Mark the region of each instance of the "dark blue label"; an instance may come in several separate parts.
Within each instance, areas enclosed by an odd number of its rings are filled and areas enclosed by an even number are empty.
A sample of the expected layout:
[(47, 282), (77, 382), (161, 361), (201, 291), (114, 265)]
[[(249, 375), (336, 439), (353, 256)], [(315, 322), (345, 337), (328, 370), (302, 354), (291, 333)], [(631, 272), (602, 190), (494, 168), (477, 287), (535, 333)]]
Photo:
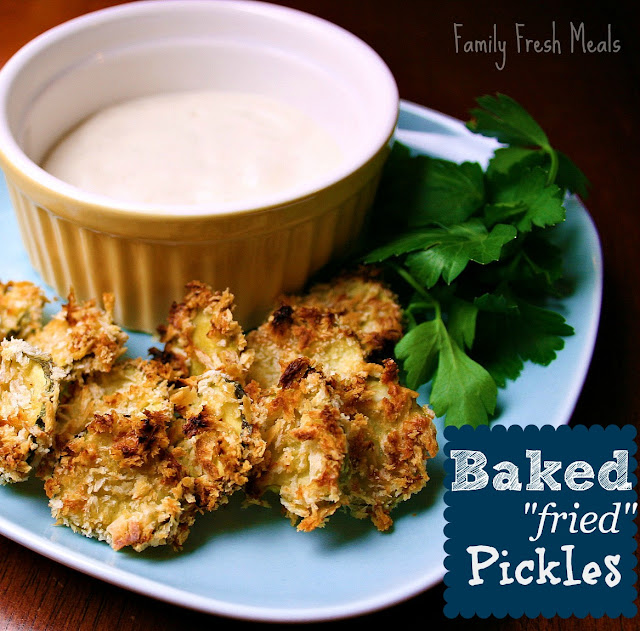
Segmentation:
[(555, 616), (634, 617), (636, 613), (635, 531), (634, 518), (637, 512), (635, 427), (629, 426), (567, 427), (449, 427), (445, 429), (446, 538), (445, 615), (449, 617)]

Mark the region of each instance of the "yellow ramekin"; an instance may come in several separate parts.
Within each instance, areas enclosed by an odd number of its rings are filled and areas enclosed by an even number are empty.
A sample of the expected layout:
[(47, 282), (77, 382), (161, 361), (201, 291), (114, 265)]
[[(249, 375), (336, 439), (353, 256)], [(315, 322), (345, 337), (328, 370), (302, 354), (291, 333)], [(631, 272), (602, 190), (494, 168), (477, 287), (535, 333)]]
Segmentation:
[[(398, 117), (398, 92), (393, 76), (379, 56), (358, 38), (333, 24), (298, 11), (251, 0), (160, 0), (129, 3), (88, 14), (43, 33), (16, 53), (0, 72), (0, 161), (30, 260), (42, 279), (64, 297), (72, 287), (79, 299), (100, 298), (105, 291), (115, 294), (115, 319), (126, 328), (152, 332), (165, 320), (171, 303), (182, 296), (185, 283), (196, 278), (218, 289), (229, 288), (236, 297), (236, 317), (246, 327), (255, 326), (279, 293), (299, 290), (312, 273), (348, 249), (358, 235), (370, 207)], [(267, 197), (250, 206), (235, 204), (169, 206), (126, 203), (82, 191), (55, 178), (37, 165), (59, 137), (93, 112), (122, 100), (161, 92), (204, 88), (255, 92), (279, 98), (309, 113), (340, 142), (345, 159), (330, 172), (283, 195)]]

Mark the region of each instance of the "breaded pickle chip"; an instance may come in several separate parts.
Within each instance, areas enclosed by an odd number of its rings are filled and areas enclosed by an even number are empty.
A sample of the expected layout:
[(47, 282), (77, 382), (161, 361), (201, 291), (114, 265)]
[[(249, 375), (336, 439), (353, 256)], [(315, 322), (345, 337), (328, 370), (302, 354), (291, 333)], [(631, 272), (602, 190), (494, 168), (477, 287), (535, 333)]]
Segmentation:
[[(251, 403), (240, 386), (218, 371), (211, 371), (173, 383), (174, 369), (160, 361), (137, 358), (121, 360), (107, 373), (95, 373), (75, 384), (59, 408), (56, 447), (57, 461), (52, 464), (46, 485), (54, 517), (86, 535), (106, 540), (116, 549), (130, 544), (135, 550), (165, 544), (182, 545), (198, 512), (215, 510), (246, 483), (250, 469), (262, 458), (264, 443), (251, 423)], [(103, 510), (90, 497), (94, 490), (93, 480), (99, 480)]]
[(268, 388), (278, 383), (285, 368), (294, 360), (301, 357), (307, 357), (317, 362), (326, 376), (365, 374), (368, 368), (363, 351), (357, 338), (352, 331), (339, 323), (335, 314), (315, 308), (299, 307), (283, 304), (270, 315), (265, 323), (247, 335), (248, 346), (255, 356), (247, 376), (248, 381), (255, 380), (262, 387)]
[(172, 373), (171, 369), (156, 361), (138, 358), (121, 360), (107, 373), (95, 373), (73, 385), (65, 401), (59, 406), (55, 456), (56, 460), (50, 466), (45, 485), (53, 515), (58, 521), (85, 535), (107, 541), (115, 550), (129, 545), (139, 552), (147, 547), (171, 544), (179, 548), (186, 538), (196, 513), (195, 497), (183, 483), (184, 473), (182, 467), (171, 454), (168, 431), (174, 419), (168, 378)]
[(72, 291), (65, 305), (41, 330), (30, 337), (28, 341), (51, 355), (55, 364), (65, 371), (69, 380), (77, 379), (81, 375), (97, 371), (104, 372), (110, 370), (113, 364), (126, 350), (124, 345), (128, 337), (113, 321), (112, 313), (113, 305), (113, 297), (107, 294), (103, 297), (105, 310), (98, 308), (93, 300), (78, 304)]
[(339, 400), (330, 384), (319, 369), (314, 368), (309, 360), (302, 358), (287, 366), (278, 385), (267, 390), (255, 393), (254, 416), (267, 445), (263, 464), (256, 469), (247, 491), (250, 498), (261, 499), (270, 491), (276, 492), (292, 523), (297, 523), (298, 530), (309, 531), (324, 525), (326, 521), (342, 504), (340, 482), (346, 460), (347, 446)]
[(25, 480), (50, 448), (53, 428), (60, 390), (59, 381), (62, 374), (53, 365), (51, 357), (21, 339), (3, 340), (0, 346), (0, 485)]
[(402, 335), (401, 312), (394, 295), (375, 276), (357, 271), (316, 286), (303, 296), (285, 296), (263, 325), (246, 335), (233, 317), (234, 297), (195, 280), (186, 286), (183, 302), (173, 304), (166, 325), (159, 328), (164, 350), (150, 349), (155, 359), (123, 358), (127, 336), (112, 320), (113, 297), (104, 296), (104, 311), (92, 301), (77, 304), (73, 292), (58, 314), (42, 326), (43, 295), (30, 283), (0, 283), (0, 333), (26, 337), (3, 341), (0, 350), (0, 483), (24, 480), (35, 467), (43, 479), (54, 519), (78, 532), (108, 542), (116, 551), (127, 546), (137, 551), (163, 544), (181, 548), (197, 515), (223, 506), (231, 495), (244, 488), (249, 502), (265, 503), (274, 492), (293, 525), (305, 532), (322, 526), (341, 507), (356, 517), (370, 519), (379, 530), (390, 529), (392, 508), (422, 488), (428, 480), (426, 462), (438, 452), (432, 410), (417, 404), (417, 394), (399, 384), (397, 366), (388, 351)]
[[(296, 362), (309, 361), (324, 374), (333, 391), (335, 404), (339, 411), (339, 423), (347, 439), (347, 454), (345, 471), (341, 477), (339, 505), (348, 506), (355, 517), (370, 518), (378, 529), (385, 530), (393, 524), (389, 514), (393, 507), (422, 488), (428, 480), (425, 462), (437, 454), (433, 411), (416, 403), (417, 393), (400, 386), (395, 361), (387, 359), (381, 364), (367, 361), (365, 354), (368, 350), (356, 333), (344, 323), (355, 320), (346, 312), (339, 316), (319, 307), (295, 306), (295, 299), (275, 310), (264, 324), (247, 335), (248, 345), (254, 352), (255, 360), (248, 373), (249, 389), (259, 410), (263, 406), (264, 392), (282, 389), (282, 381)], [(265, 436), (263, 423), (258, 424), (268, 445), (273, 442), (273, 437)], [(282, 451), (271, 451), (271, 459), (285, 457)], [(294, 459), (292, 468), (299, 464)]]
[(193, 490), (199, 507), (210, 512), (227, 502), (229, 497), (247, 482), (249, 473), (254, 465), (262, 459), (265, 445), (258, 431), (252, 424), (251, 402), (240, 385), (218, 371), (210, 370), (203, 374), (186, 379), (172, 396), (176, 417), (171, 426), (170, 436), (173, 457), (184, 467), (185, 475), (192, 478)]
[(326, 283), (319, 283), (311, 287), (308, 293), (298, 296), (286, 297), (285, 301), (292, 306), (312, 308), (335, 314), (340, 324), (350, 329), (360, 341), (366, 358), (386, 358), (392, 356), (394, 345), (402, 338), (403, 328), (403, 315), (395, 295), (377, 276), (374, 271), (360, 269), (339, 276)]
[(416, 403), (417, 394), (399, 384), (397, 378), (397, 365), (391, 360), (385, 360), (384, 367), (375, 365), (366, 379), (343, 383), (341, 389), (344, 411), (349, 420), (343, 426), (347, 435), (349, 450), (349, 475), (344, 479), (343, 492), (346, 496), (344, 503), (356, 518), (370, 518), (378, 530), (386, 530), (393, 524), (389, 514), (396, 505), (422, 489), (429, 479), (426, 469), (426, 461), (438, 453), (433, 411)]
[(15, 337), (24, 339), (40, 330), (43, 322), (43, 311), (46, 300), (45, 296), (41, 289), (29, 281), (10, 281), (6, 283), (0, 283), (0, 339)]
[(114, 411), (125, 416), (146, 411), (152, 413), (161, 412), (170, 417), (174, 413), (170, 398), (170, 390), (169, 381), (173, 373), (170, 368), (157, 361), (138, 358), (133, 359), (127, 358), (115, 363), (111, 371), (93, 373), (83, 380), (73, 383), (64, 399), (60, 403), (57, 416), (56, 441), (58, 448), (62, 446), (75, 435), (81, 432), (93, 419), (96, 414), (103, 415)]
[(161, 326), (159, 330), (164, 347), (162, 355), (163, 360), (171, 364), (176, 372), (182, 376), (197, 375), (212, 369), (220, 370), (232, 379), (243, 383), (247, 368), (251, 361), (251, 354), (246, 351), (246, 342), (241, 326), (233, 319), (234, 297), (229, 291), (215, 292), (206, 284), (196, 281), (192, 281), (186, 285), (183, 301), (172, 305), (166, 325)]
[(185, 489), (182, 483), (182, 469), (170, 453), (167, 429), (171, 419), (164, 411), (156, 412), (145, 410), (125, 415), (115, 411), (104, 414), (96, 414), (83, 432), (73, 438), (65, 445), (52, 473), (44, 484), (53, 516), (57, 521), (86, 536), (106, 541), (116, 550), (129, 546), (138, 551), (161, 545), (172, 545), (179, 548), (187, 538), (196, 510), (194, 498)]

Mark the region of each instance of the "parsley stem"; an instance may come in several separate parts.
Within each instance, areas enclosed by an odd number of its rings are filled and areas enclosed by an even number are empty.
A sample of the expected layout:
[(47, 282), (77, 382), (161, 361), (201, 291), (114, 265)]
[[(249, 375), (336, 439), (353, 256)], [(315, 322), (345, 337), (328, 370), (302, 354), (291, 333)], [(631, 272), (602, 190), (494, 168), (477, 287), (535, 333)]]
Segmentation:
[(395, 263), (391, 262), (390, 265), (394, 271), (414, 289), (418, 292), (423, 299), (430, 305), (434, 307), (440, 306), (429, 294), (413, 277), (409, 272)]
[(554, 183), (556, 178), (559, 166), (559, 162), (557, 153), (550, 145), (544, 148), (550, 157), (550, 165), (549, 172), (547, 180), (547, 185)]
[(524, 255), (523, 250), (518, 250), (515, 254), (511, 260), (508, 264), (506, 268), (506, 275), (507, 280), (512, 280), (516, 276), (517, 272), (517, 268), (521, 261)]

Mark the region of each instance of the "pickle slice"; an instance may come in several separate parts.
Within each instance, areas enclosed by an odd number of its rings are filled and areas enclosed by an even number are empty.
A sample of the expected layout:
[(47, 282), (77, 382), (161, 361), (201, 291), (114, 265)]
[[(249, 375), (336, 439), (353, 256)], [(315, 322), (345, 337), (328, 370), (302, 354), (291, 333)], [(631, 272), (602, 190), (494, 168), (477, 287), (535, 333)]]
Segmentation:
[(251, 403), (241, 386), (218, 371), (211, 370), (200, 375), (189, 378), (171, 395), (177, 415), (171, 429), (172, 454), (185, 470), (185, 475), (192, 479), (193, 491), (202, 510), (212, 511), (228, 501), (229, 497), (247, 483), (248, 476), (255, 464), (261, 461), (265, 445), (257, 429), (253, 426)]
[(157, 361), (138, 358), (127, 358), (117, 362), (109, 372), (96, 372), (81, 380), (71, 384), (59, 405), (55, 435), (55, 445), (58, 450), (72, 438), (84, 430), (97, 414), (103, 415), (114, 411), (122, 415), (131, 415), (136, 412), (163, 412), (170, 416), (174, 412), (169, 399), (170, 392), (169, 380), (172, 375), (171, 368)]
[(51, 357), (23, 340), (13, 339), (2, 341), (0, 345), (0, 484), (25, 481), (50, 448), (59, 398), (61, 373), (53, 364)]
[(36, 333), (27, 340), (34, 345), (50, 354), (55, 364), (65, 371), (67, 380), (72, 381), (93, 372), (108, 372), (118, 358), (126, 351), (125, 344), (128, 337), (113, 321), (112, 311), (113, 307), (113, 297), (107, 293), (103, 298), (106, 308), (100, 309), (93, 300), (82, 303), (77, 302), (72, 291), (65, 305)]
[(139, 552), (150, 546), (171, 545), (179, 548), (186, 539), (197, 510), (194, 496), (183, 484), (184, 470), (171, 454), (168, 430), (173, 419), (173, 406), (170, 400), (170, 368), (156, 361), (137, 358), (121, 360), (107, 373), (96, 373), (73, 385), (67, 398), (60, 406), (55, 441), (55, 460), (51, 463), (45, 486), (53, 516), (57, 521), (87, 536), (107, 541), (115, 550), (128, 546)]
[(233, 319), (234, 297), (229, 291), (215, 292), (207, 285), (200, 282), (194, 281), (187, 284), (182, 302), (173, 304), (166, 325), (160, 327), (161, 340), (164, 344), (162, 359), (171, 364), (178, 374), (182, 376), (197, 375), (212, 369), (219, 370), (235, 381), (243, 383), (247, 370), (252, 358), (251, 353), (246, 351), (246, 341), (241, 326)]
[(309, 531), (324, 525), (328, 517), (341, 507), (343, 498), (340, 486), (346, 463), (347, 445), (339, 399), (321, 371), (313, 367), (307, 359), (299, 358), (287, 367), (279, 384), (254, 396), (255, 418), (267, 445), (263, 464), (257, 468), (246, 490), (251, 500), (263, 503), (268, 501), (268, 492), (275, 492), (292, 523), (301, 531)]
[(6, 283), (0, 283), (0, 339), (15, 337), (24, 339), (40, 330), (43, 322), (43, 311), (46, 301), (46, 297), (40, 288), (28, 281), (10, 281)]
[(423, 488), (429, 480), (425, 463), (438, 453), (433, 410), (417, 404), (417, 393), (400, 385), (398, 381), (396, 363), (386, 359), (382, 366), (372, 364), (370, 374), (364, 382), (342, 382), (340, 390), (346, 421), (343, 425), (347, 436), (349, 455), (349, 475), (344, 478), (341, 490), (345, 497), (344, 503), (354, 517), (371, 519), (378, 530), (388, 530), (392, 524), (390, 514), (393, 508)]
[(148, 547), (171, 545), (179, 549), (186, 539), (196, 514), (196, 507), (192, 496), (184, 488), (182, 482), (182, 469), (168, 451), (169, 442), (166, 430), (171, 419), (165, 411), (134, 411), (128, 416), (113, 410), (104, 414), (95, 414), (85, 430), (70, 440), (63, 449), (50, 477), (44, 483), (53, 517), (60, 523), (84, 535), (106, 541), (115, 551), (128, 546), (139, 552)]
[[(248, 372), (249, 388), (258, 403), (258, 410), (275, 405), (268, 397), (290, 397), (283, 385), (296, 363), (307, 362), (324, 375), (333, 392), (334, 405), (340, 412), (336, 421), (346, 437), (345, 455), (337, 495), (332, 495), (333, 504), (347, 507), (354, 517), (370, 519), (379, 530), (388, 530), (392, 524), (390, 513), (396, 505), (424, 487), (428, 480), (426, 461), (435, 456), (438, 450), (432, 409), (418, 405), (416, 393), (400, 385), (394, 360), (370, 361), (370, 356), (384, 352), (385, 344), (396, 335), (398, 321), (391, 302), (393, 298), (381, 285), (353, 278), (336, 282), (335, 287), (319, 286), (303, 297), (285, 297), (267, 321), (247, 336), (248, 347), (254, 352), (254, 361)], [(275, 471), (286, 473), (292, 451), (271, 448), (292, 437), (291, 430), (275, 418), (284, 417), (285, 408), (265, 414), (267, 421), (258, 423), (267, 444), (266, 460), (272, 459), (265, 479), (257, 478), (253, 486), (260, 490)], [(285, 482), (276, 480), (283, 503), (290, 512), (303, 516)], [(376, 308), (381, 312), (381, 325), (378, 329), (372, 324)], [(299, 409), (304, 409), (307, 393), (300, 392)], [(312, 520), (306, 520), (302, 526), (315, 527)], [(296, 489), (297, 498), (305, 493)]]

